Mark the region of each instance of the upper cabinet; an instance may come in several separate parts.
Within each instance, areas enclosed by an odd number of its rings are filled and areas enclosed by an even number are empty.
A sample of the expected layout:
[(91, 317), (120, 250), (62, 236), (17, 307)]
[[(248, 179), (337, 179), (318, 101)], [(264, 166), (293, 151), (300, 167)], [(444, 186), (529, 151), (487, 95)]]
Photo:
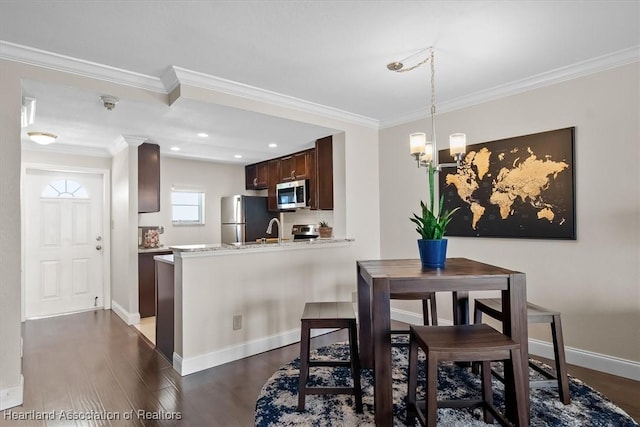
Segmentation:
[(138, 212), (141, 213), (160, 212), (160, 148), (157, 144), (143, 143), (138, 148)]
[(247, 165), (245, 169), (245, 185), (246, 189), (258, 190), (267, 189), (269, 211), (277, 211), (276, 184), (282, 182), (309, 179), (309, 208), (313, 210), (333, 210), (333, 166), (332, 135), (318, 140), (313, 148), (282, 157), (255, 164)]
[[(315, 188), (316, 194), (315, 203), (312, 198), (310, 209), (333, 210), (333, 164), (332, 135), (324, 138), (317, 140), (315, 144), (315, 179), (316, 183)], [(310, 190), (313, 194), (314, 189)]]
[(268, 166), (267, 162), (255, 163), (257, 164), (247, 165), (245, 168), (245, 188), (248, 190), (258, 190), (267, 189), (268, 185)]
[(308, 179), (311, 170), (310, 153), (311, 149), (291, 155), (280, 158), (280, 182), (293, 181), (297, 180)]
[(280, 171), (280, 159), (274, 159), (267, 162), (267, 173), (268, 185), (267, 189), (268, 203), (268, 210), (272, 212), (277, 210), (277, 204), (276, 185), (279, 181)]

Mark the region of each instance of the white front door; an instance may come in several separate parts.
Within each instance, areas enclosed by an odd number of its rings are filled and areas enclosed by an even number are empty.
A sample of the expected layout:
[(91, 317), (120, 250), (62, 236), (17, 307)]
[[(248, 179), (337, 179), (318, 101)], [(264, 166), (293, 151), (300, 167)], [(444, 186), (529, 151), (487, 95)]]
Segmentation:
[(27, 169), (23, 196), (25, 203), (25, 317), (29, 318), (54, 315), (90, 309), (103, 306), (103, 225), (103, 176), (99, 174), (62, 172)]

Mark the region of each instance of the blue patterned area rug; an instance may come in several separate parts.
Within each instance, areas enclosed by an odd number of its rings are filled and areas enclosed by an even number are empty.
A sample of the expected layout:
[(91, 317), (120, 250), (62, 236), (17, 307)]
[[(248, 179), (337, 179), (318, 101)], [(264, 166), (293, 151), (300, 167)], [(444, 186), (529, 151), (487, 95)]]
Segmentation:
[[(263, 387), (256, 403), (255, 424), (260, 427), (279, 426), (374, 426), (372, 370), (363, 369), (361, 373), (364, 413), (356, 414), (352, 395), (307, 395), (306, 400), (306, 412), (297, 413), (298, 391), (299, 359), (295, 359), (276, 372)], [(638, 425), (632, 418), (597, 391), (575, 378), (570, 378), (571, 404), (565, 406), (559, 401), (556, 389), (531, 389), (531, 426), (598, 426), (625, 427)], [(480, 395), (480, 380), (467, 369), (462, 369), (453, 364), (442, 363), (439, 368), (439, 381), (438, 390), (440, 399), (476, 397)], [(393, 347), (393, 373), (394, 425), (401, 426), (406, 425), (406, 407), (404, 401), (406, 390), (408, 351), (406, 347)], [(481, 408), (471, 409), (438, 409), (438, 425), (452, 427), (484, 426)], [(352, 384), (349, 370), (345, 368), (312, 367), (309, 385), (317, 386), (348, 386)], [(313, 358), (335, 359), (348, 357), (347, 343), (336, 343), (311, 352)], [(504, 386), (494, 378), (494, 402), (502, 411), (504, 402)], [(418, 397), (424, 382), (424, 364), (420, 362)], [(531, 376), (540, 375), (531, 370)]]

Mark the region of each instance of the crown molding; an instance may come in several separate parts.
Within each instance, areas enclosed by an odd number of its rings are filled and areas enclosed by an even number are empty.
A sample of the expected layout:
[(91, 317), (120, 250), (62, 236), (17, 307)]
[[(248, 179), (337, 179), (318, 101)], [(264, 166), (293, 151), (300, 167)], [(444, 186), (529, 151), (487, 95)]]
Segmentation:
[(81, 76), (88, 77), (147, 90), (164, 93), (164, 86), (159, 78), (117, 68), (89, 61), (58, 54), (9, 42), (0, 40), (0, 59), (23, 63), (53, 70), (61, 71)]
[(187, 85), (220, 92), (236, 96), (309, 113), (320, 115), (324, 117), (340, 120), (370, 128), (378, 129), (379, 125), (378, 120), (301, 99), (245, 84), (174, 66), (163, 75), (162, 81), (166, 84), (165, 89), (168, 93), (178, 85)]
[[(75, 58), (0, 40), (0, 59), (9, 60), (88, 77), (162, 93), (169, 93), (180, 85), (187, 85), (216, 91), (278, 106), (289, 108), (370, 128), (383, 129), (426, 118), (430, 112), (428, 108), (417, 110), (395, 118), (379, 121), (375, 119), (237, 82), (178, 67), (172, 66), (159, 78)], [(438, 113), (448, 112), (551, 85), (575, 78), (640, 61), (640, 45), (632, 47), (540, 74), (443, 102), (438, 103)]]
[[(505, 84), (450, 100), (438, 103), (438, 114), (448, 112), (506, 97), (592, 74), (640, 61), (640, 45), (587, 60)], [(397, 118), (380, 121), (380, 129), (388, 128), (426, 118), (429, 114), (429, 107), (414, 111)]]
[(121, 135), (117, 138), (116, 138), (108, 148), (109, 153), (113, 156), (127, 147), (132, 146), (139, 146), (149, 138), (144, 137), (140, 137), (128, 135)]
[(0, 40), (0, 59), (13, 61), (106, 81), (161, 93), (169, 93), (179, 85), (185, 84), (206, 89), (219, 91), (224, 93), (319, 115), (371, 128), (378, 128), (378, 120), (285, 95), (237, 82), (177, 67), (172, 66), (159, 78), (129, 71), (105, 65)]

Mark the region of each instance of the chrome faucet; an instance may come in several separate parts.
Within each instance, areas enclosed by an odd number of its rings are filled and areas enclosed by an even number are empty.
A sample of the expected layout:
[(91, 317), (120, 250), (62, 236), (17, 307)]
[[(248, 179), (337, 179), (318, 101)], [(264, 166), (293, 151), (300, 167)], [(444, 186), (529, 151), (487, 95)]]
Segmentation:
[(275, 217), (270, 220), (268, 227), (266, 231), (267, 235), (272, 233), (272, 227), (274, 222), (276, 222), (278, 226), (278, 243), (280, 244), (282, 241), (282, 229), (280, 221)]

